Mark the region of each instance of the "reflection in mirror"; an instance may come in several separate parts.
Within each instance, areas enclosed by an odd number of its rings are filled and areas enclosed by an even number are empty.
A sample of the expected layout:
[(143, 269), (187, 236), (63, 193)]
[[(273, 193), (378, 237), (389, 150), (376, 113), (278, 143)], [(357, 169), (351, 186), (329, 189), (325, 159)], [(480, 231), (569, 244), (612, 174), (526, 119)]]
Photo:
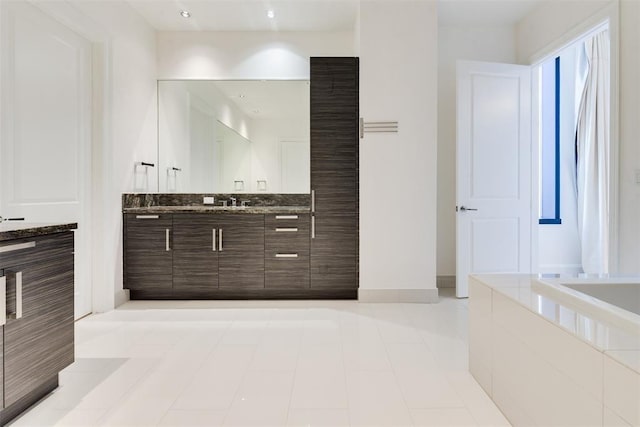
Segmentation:
[(309, 111), (309, 81), (158, 81), (158, 139), (158, 189), (164, 193), (310, 193)]

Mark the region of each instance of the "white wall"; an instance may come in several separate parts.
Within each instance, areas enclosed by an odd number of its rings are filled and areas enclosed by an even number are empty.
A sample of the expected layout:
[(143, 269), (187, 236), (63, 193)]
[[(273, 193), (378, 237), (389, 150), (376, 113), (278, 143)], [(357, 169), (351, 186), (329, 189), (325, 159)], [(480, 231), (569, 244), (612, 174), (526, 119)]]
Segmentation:
[[(638, 29), (640, 20), (640, 4), (634, 0), (595, 1), (576, 2), (572, 1), (548, 2), (521, 21), (516, 28), (518, 57), (521, 62), (530, 63), (549, 53), (562, 47), (572, 35), (577, 35), (605, 17), (619, 14), (620, 18), (619, 27), (615, 21), (611, 29), (613, 46), (612, 57), (617, 47), (616, 35), (619, 35), (619, 106), (612, 100), (612, 113), (619, 109), (620, 136), (612, 138), (612, 144), (619, 143), (618, 163), (619, 193), (615, 208), (618, 212), (618, 245), (617, 249), (618, 271), (625, 273), (640, 273), (640, 214), (640, 185), (635, 183), (635, 171), (640, 169), (640, 151), (638, 140), (640, 133), (640, 86), (637, 81), (640, 70), (640, 30)], [(611, 118), (614, 125), (616, 116)]]
[(636, 174), (640, 173), (640, 84), (639, 80), (640, 72), (640, 2), (633, 0), (622, 0), (620, 13), (621, 23), (620, 58), (620, 165), (619, 248), (618, 252), (619, 264), (619, 272), (626, 273), (640, 274), (640, 206), (640, 183), (636, 182)]
[(395, 134), (366, 134), (360, 145), (360, 298), (366, 300), (432, 301), (437, 299), (436, 280), (437, 95), (438, 34), (436, 2), (412, 1), (363, 1), (360, 6), (360, 114), (366, 121), (393, 120), (399, 121), (399, 132)]
[[(574, 45), (560, 52), (560, 73), (561, 77), (560, 110), (560, 210), (561, 224), (542, 224), (538, 226), (539, 252), (538, 257), (540, 273), (578, 273), (582, 272), (581, 263), (581, 253), (577, 221), (577, 202), (575, 186), (575, 123), (577, 114), (576, 109), (576, 62), (578, 45)], [(549, 59), (554, 62), (554, 57)]]
[(438, 149), (437, 180), (438, 184), (437, 209), (437, 276), (454, 276), (456, 272), (456, 215), (455, 211), (456, 199), (456, 60), (474, 60), (494, 62), (514, 63), (516, 59), (515, 40), (515, 30), (513, 26), (476, 27), (472, 26), (441, 26), (438, 30)]
[(158, 50), (158, 79), (218, 79), (222, 80), (241, 79), (287, 79), (304, 80), (309, 78), (309, 66), (308, 57), (313, 56), (354, 56), (354, 32), (157, 32)]
[[(50, 2), (48, 8), (61, 13), (61, 19), (72, 17), (71, 25), (77, 25), (80, 32), (91, 25), (95, 42), (94, 49), (95, 64), (101, 66), (95, 72), (100, 94), (94, 101), (95, 108), (102, 109), (94, 136), (102, 140), (100, 149), (95, 153), (93, 162), (94, 180), (95, 241), (94, 252), (94, 312), (107, 311), (127, 298), (122, 288), (122, 232), (121, 193), (132, 191), (134, 182), (134, 163), (141, 160), (155, 162), (157, 158), (157, 103), (156, 92), (155, 31), (126, 3), (106, 1), (87, 2), (75, 0), (67, 4)], [(151, 180), (148, 192), (157, 191), (155, 180)]]

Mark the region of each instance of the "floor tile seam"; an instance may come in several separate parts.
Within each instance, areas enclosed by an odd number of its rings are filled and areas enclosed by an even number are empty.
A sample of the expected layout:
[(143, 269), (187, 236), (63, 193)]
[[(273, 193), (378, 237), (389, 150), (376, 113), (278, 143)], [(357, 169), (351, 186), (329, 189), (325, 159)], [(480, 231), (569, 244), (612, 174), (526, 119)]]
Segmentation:
[[(463, 401), (468, 412), (471, 416), (477, 426), (485, 426), (489, 427), (489, 425), (481, 422), (476, 411), (472, 410), (472, 406), (470, 402), (476, 399), (465, 399), (463, 394), (458, 390), (458, 388), (452, 385), (453, 390), (460, 395), (461, 401)], [(481, 392), (489, 399), (491, 406), (492, 404), (495, 408), (504, 418), (506, 420), (507, 418), (497, 406), (493, 400), (480, 386), (472, 376), (471, 380), (475, 382), (478, 387), (479, 387)]]
[[(223, 419), (221, 424), (223, 427), (226, 423), (234, 403), (235, 402), (242, 387), (249, 371), (248, 365), (244, 370), (242, 374), (242, 378), (239, 383), (239, 384), (234, 393), (233, 397), (230, 401), (230, 405), (226, 409), (226, 413)], [(252, 349), (252, 354), (251, 359), (252, 361), (257, 349), (257, 345), (251, 345)]]
[[(352, 409), (350, 396), (347, 378), (347, 369), (345, 357), (345, 348), (343, 328), (342, 323), (338, 319), (339, 331), (340, 335), (339, 339), (340, 353), (342, 356), (342, 362), (341, 366), (344, 388), (346, 394), (347, 408), (347, 416), (350, 427), (353, 424)], [(377, 323), (376, 325), (376, 331), (377, 329)], [(379, 329), (378, 334), (379, 336)]]
[[(147, 366), (143, 375), (141, 375), (135, 383), (124, 393), (117, 399), (111, 407), (102, 409), (106, 409), (105, 413), (98, 419), (98, 426), (107, 425), (108, 417), (114, 413), (121, 408), (120, 403), (124, 402), (126, 398), (133, 394), (136, 388), (142, 383), (143, 379), (145, 379), (149, 376), (152, 369), (152, 366)], [(140, 358), (143, 359), (149, 359), (147, 358)]]

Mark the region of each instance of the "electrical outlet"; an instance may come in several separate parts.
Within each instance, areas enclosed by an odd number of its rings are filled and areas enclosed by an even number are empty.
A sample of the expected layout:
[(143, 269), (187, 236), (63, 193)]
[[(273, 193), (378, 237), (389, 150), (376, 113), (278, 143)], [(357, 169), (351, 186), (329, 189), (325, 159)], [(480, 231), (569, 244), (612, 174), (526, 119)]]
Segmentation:
[(213, 205), (214, 203), (214, 197), (212, 196), (205, 196), (203, 199), (203, 204), (208, 205)]

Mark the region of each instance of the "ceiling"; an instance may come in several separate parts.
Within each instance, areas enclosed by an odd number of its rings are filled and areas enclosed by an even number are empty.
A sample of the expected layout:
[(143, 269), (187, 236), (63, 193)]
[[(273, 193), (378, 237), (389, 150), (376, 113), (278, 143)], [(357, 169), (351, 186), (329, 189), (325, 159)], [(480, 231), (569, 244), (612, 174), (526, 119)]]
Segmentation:
[[(354, 29), (359, 13), (359, 0), (127, 0), (155, 29), (162, 31), (350, 31)], [(508, 25), (515, 24), (534, 8), (546, 0), (422, 0), (438, 2), (439, 23), (447, 25)], [(180, 14), (181, 9), (191, 12), (191, 18), (183, 18)], [(268, 18), (267, 10), (273, 10), (275, 18)], [(405, 0), (388, 0), (400, 2)]]
[[(353, 30), (358, 14), (358, 0), (179, 0), (129, 0), (128, 2), (156, 29), (162, 31), (326, 31), (348, 31)], [(191, 17), (187, 19), (180, 16), (181, 9), (191, 12)], [(267, 10), (273, 10), (275, 18), (268, 18)]]

